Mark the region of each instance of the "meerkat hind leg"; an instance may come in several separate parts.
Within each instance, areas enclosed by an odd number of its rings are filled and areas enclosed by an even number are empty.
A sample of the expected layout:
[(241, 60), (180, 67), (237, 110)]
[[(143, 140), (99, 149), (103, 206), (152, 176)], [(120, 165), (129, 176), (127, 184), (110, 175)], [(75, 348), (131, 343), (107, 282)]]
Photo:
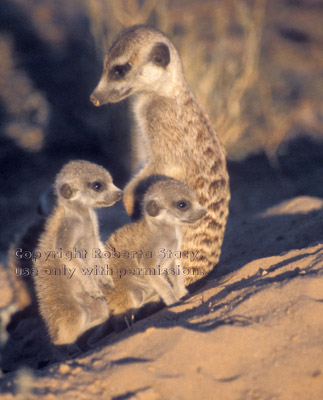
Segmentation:
[[(74, 299), (74, 301), (62, 309), (61, 315), (56, 317), (55, 324), (50, 331), (54, 345), (64, 345), (74, 343), (80, 335), (89, 329), (102, 323), (107, 319), (109, 315), (107, 303), (103, 300), (99, 299), (93, 299), (87, 294), (85, 298), (79, 299)], [(90, 299), (88, 304), (85, 303)]]
[(56, 319), (57, 328), (55, 326), (55, 333), (52, 335), (53, 339), (53, 343), (56, 345), (64, 345), (74, 343), (80, 334), (84, 331), (84, 327), (86, 324), (86, 314), (78, 304), (73, 307), (69, 306), (69, 308), (65, 310), (63, 317)]
[[(182, 274), (182, 270), (180, 266), (180, 270), (181, 274), (179, 276), (175, 271), (175, 275), (168, 275), (167, 277), (171, 284), (175, 293), (178, 298), (181, 298), (185, 296), (188, 292), (186, 288), (185, 289), (184, 278)], [(173, 269), (177, 271), (176, 265), (174, 260), (171, 260), (165, 264), (163, 264), (163, 268), (167, 268), (168, 270)]]
[(175, 294), (180, 298), (182, 298), (189, 293), (185, 286), (184, 281), (184, 277), (181, 275), (173, 275), (169, 277), (173, 287)]
[(92, 327), (100, 324), (104, 322), (108, 319), (109, 315), (109, 311), (107, 303), (105, 299), (106, 298), (99, 298), (93, 299), (91, 298), (88, 304), (83, 304), (82, 309), (83, 307), (83, 312), (86, 313), (87, 317), (85, 326), (87, 330), (88, 329)]
[(189, 293), (187, 289), (185, 287), (184, 280), (182, 276), (172, 276), (171, 279), (170, 279), (175, 293), (180, 299), (182, 298)]
[(179, 302), (179, 299), (175, 293), (175, 292), (171, 285), (167, 281), (164, 277), (160, 276), (153, 275), (153, 276), (146, 277), (149, 281), (151, 286), (158, 294), (160, 296), (167, 306)]

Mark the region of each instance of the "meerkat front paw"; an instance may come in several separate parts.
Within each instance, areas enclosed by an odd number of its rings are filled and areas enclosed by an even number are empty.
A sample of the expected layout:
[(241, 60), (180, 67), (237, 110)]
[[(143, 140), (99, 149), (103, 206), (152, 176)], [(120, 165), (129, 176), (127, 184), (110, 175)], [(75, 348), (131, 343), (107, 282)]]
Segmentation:
[(98, 296), (99, 295), (90, 295), (91, 298), (95, 300), (107, 301), (106, 300), (105, 295), (104, 297), (102, 293)]
[(104, 291), (104, 289), (108, 289), (113, 290), (115, 289), (115, 285), (112, 278), (108, 276), (106, 278), (105, 276), (103, 280), (102, 277), (99, 281), (99, 285), (100, 289)]
[(104, 296), (101, 289), (97, 286), (96, 285), (93, 287), (86, 287), (85, 290), (90, 297), (94, 299), (98, 299), (103, 297), (104, 299)]
[(187, 291), (184, 287), (183, 289), (176, 293), (180, 299), (184, 297), (189, 293), (188, 290)]
[(167, 306), (170, 306), (180, 302), (180, 299), (174, 294), (176, 293), (173, 293), (167, 296), (168, 297), (163, 297), (163, 300)]

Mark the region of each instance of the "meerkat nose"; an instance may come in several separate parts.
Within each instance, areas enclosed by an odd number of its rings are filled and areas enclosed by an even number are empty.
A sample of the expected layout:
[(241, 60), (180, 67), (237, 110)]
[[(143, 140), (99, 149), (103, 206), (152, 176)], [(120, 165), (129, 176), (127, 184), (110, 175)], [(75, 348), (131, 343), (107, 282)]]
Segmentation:
[(92, 94), (90, 97), (91, 102), (97, 107), (100, 106), (100, 101)]
[(207, 212), (203, 207), (200, 211), (200, 215), (202, 218), (205, 214), (206, 215)]
[(115, 190), (113, 194), (113, 196), (116, 202), (120, 200), (123, 196), (123, 194), (122, 190), (118, 190), (120, 189), (116, 190)]
[(116, 193), (116, 197), (119, 201), (123, 196), (123, 192), (120, 190), (119, 189)]

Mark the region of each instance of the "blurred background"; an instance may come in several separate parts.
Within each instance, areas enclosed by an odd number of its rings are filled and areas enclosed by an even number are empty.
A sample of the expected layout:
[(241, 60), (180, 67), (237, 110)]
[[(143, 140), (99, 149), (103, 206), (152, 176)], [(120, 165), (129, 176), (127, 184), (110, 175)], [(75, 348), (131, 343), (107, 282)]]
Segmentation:
[(147, 23), (165, 32), (175, 44), (181, 55), (187, 79), (197, 97), (207, 110), (227, 151), (232, 190), (231, 215), (264, 208), (284, 198), (305, 194), (323, 197), (323, 137), (322, 78), (323, 2), (319, 0), (58, 0), (0, 0), (0, 218), (1, 222), (0, 251), (4, 254), (13, 237), (36, 218), (39, 196), (47, 190), (61, 166), (71, 159), (81, 158), (102, 164), (111, 171), (117, 185), (123, 187), (129, 178), (135, 161), (131, 153), (130, 120), (127, 109), (127, 102), (95, 108), (88, 99), (101, 74), (103, 56), (119, 30), (134, 24)]

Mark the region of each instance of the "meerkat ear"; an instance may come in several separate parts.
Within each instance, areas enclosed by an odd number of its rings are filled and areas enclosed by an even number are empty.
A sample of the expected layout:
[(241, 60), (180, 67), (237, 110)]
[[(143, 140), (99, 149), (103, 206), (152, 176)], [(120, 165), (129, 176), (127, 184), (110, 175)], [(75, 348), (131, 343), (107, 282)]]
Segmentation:
[(70, 185), (66, 183), (67, 184), (63, 184), (59, 189), (60, 196), (61, 195), (66, 199), (71, 199), (74, 194), (75, 194), (75, 190), (72, 189)]
[(151, 52), (151, 59), (154, 63), (155, 64), (159, 66), (165, 67), (169, 64), (170, 60), (170, 52), (168, 46), (164, 43), (161, 42), (156, 44), (153, 48)]
[(146, 205), (146, 211), (148, 214), (149, 215), (153, 217), (157, 216), (159, 213), (160, 209), (156, 201), (154, 200), (149, 200)]

